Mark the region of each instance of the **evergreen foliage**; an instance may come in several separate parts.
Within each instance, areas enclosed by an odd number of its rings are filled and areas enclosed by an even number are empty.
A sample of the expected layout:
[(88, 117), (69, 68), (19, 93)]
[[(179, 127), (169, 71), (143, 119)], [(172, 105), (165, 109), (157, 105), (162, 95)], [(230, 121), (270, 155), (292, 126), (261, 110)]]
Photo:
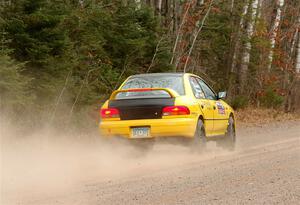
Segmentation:
[[(23, 109), (32, 102), (32, 97), (29, 84), (30, 83), (30, 79), (22, 74), (23, 68), (24, 68), (24, 64), (19, 63), (12, 59), (9, 55), (10, 51), (5, 44), (8, 42), (2, 39), (0, 51), (0, 106), (1, 110), (4, 110), (10, 112), (17, 112)], [(2, 31), (3, 38), (6, 34)]]
[[(110, 1), (85, 1), (81, 4), (75, 1), (22, 0), (13, 2), (3, 10), (0, 17), (4, 19), (3, 30), (8, 34), (4, 37), (9, 41), (8, 46), (12, 51), (10, 55), (6, 54), (5, 58), (8, 62), (12, 58), (23, 64), (21, 66), (17, 65), (14, 69), (17, 75), (17, 68), (22, 67), (22, 77), (30, 79), (28, 86), (36, 97), (34, 102), (41, 110), (54, 104), (63, 89), (64, 103), (75, 104), (73, 106), (95, 104), (105, 97), (113, 90), (129, 75), (147, 71), (159, 40), (164, 47), (160, 48), (151, 66), (151, 72), (163, 72), (171, 69), (169, 62), (169, 48), (165, 38), (161, 40), (163, 30), (159, 26), (159, 22), (149, 7), (143, 7), (137, 10), (137, 5), (133, 2), (126, 4), (122, 0)], [(0, 70), (7, 78), (11, 78), (8, 71), (9, 67), (3, 65), (6, 68)]]
[[(252, 10), (250, 1), (198, 1), (142, 1), (120, 0), (88, 0), (80, 1), (70, 0), (66, 1), (58, 0), (10, 0), (8, 4), (1, 4), (0, 11), (1, 43), (0, 60), (0, 84), (1, 108), (9, 107), (13, 110), (33, 105), (34, 109), (56, 114), (58, 106), (68, 105), (60, 108), (70, 114), (79, 113), (88, 106), (99, 104), (131, 74), (151, 72), (183, 71), (183, 65), (187, 64), (186, 71), (198, 74), (208, 81), (217, 90), (228, 90), (233, 105), (238, 108), (247, 106), (249, 102), (269, 107), (281, 107), (284, 98), (294, 92), (297, 78), (293, 71), (296, 57), (297, 29), (297, 22), (299, 10), (299, 3), (287, 1), (284, 6), (284, 12), (279, 27), (275, 48), (271, 47), (270, 36), (276, 6), (275, 1), (266, 2), (262, 0), (262, 7), (257, 10), (257, 18), (250, 18)], [(245, 45), (250, 42), (251, 46), (246, 72), (246, 88), (239, 94), (239, 78)], [(250, 39), (246, 34), (249, 23), (253, 24), (254, 32)], [(272, 70), (268, 72), (269, 56), (271, 49), (273, 53)], [(198, 31), (196, 42), (191, 46)], [(188, 54), (190, 47), (194, 49)], [(247, 12), (243, 13), (248, 4)], [(176, 38), (178, 41), (175, 48)]]

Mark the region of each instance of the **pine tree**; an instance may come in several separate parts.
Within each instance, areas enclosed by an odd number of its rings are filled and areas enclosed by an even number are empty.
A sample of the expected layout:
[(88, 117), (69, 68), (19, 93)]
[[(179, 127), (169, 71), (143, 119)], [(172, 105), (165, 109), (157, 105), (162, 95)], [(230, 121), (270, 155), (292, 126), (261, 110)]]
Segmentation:
[(24, 64), (17, 62), (10, 57), (11, 50), (7, 48), (7, 44), (9, 41), (7, 34), (4, 31), (4, 24), (5, 24), (4, 20), (0, 18), (1, 41), (0, 50), (0, 108), (1, 112), (19, 112), (31, 103), (33, 97), (29, 87), (30, 79), (22, 74), (24, 68)]
[(48, 103), (55, 96), (62, 77), (67, 71), (69, 69), (64, 58), (65, 53), (68, 48), (67, 36), (65, 31), (61, 29), (60, 25), (64, 17), (64, 10), (56, 3), (50, 3), (50, 1), (42, 0), (23, 0), (19, 1), (12, 1), (11, 5), (6, 8), (3, 17), (6, 21), (5, 30), (8, 34), (11, 40), (8, 45), (12, 50), (11, 56), (18, 61), (25, 63), (24, 69), (23, 73), (32, 78), (31, 85), (36, 94), (38, 104)]

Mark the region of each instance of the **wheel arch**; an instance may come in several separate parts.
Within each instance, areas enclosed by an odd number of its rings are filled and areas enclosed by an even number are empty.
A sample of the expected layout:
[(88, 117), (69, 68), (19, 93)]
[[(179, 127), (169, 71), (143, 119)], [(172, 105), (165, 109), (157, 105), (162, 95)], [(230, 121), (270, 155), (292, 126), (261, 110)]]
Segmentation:
[[(203, 124), (205, 136), (206, 134), (205, 125), (205, 121), (203, 116), (201, 113), (198, 118), (197, 123), (198, 125), (198, 121), (201, 120)], [(197, 130), (197, 125), (196, 128)]]
[(204, 123), (205, 123), (204, 118), (202, 114), (200, 114), (198, 118), (198, 120), (200, 120)]
[(236, 129), (236, 121), (235, 116), (233, 112), (232, 111), (229, 115), (229, 116), (228, 120), (231, 116), (233, 118), (234, 124), (234, 129)]

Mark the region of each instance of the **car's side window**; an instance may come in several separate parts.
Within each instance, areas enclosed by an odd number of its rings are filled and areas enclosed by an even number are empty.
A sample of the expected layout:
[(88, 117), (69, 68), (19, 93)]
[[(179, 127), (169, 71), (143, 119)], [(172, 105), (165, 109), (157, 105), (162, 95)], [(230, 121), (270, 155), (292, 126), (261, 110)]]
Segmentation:
[(195, 77), (190, 77), (190, 82), (194, 95), (197, 99), (201, 99), (205, 98), (205, 96), (203, 91), (200, 86), (200, 85)]
[(210, 89), (208, 85), (200, 79), (198, 79), (198, 81), (201, 87), (202, 88), (207, 99), (214, 100), (216, 100), (216, 96), (214, 92)]

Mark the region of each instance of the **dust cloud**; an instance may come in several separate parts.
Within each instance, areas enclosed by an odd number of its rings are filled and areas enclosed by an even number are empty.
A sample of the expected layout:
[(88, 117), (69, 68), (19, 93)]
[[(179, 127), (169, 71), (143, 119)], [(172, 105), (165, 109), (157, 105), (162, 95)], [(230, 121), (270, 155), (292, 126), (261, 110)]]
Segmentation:
[(89, 183), (97, 183), (106, 182), (110, 180), (121, 180), (127, 177), (145, 175), (157, 170), (168, 170), (173, 166), (182, 166), (188, 162), (199, 161), (199, 156), (204, 160), (224, 153), (219, 150), (210, 151), (204, 154), (195, 153), (191, 152), (190, 148), (177, 143), (173, 144), (159, 142), (155, 143), (153, 149), (146, 152), (140, 150), (125, 141), (114, 140), (110, 141), (105, 140), (93, 132), (81, 134), (70, 134), (47, 128), (37, 130), (33, 132), (21, 134), (15, 134), (13, 126), (8, 126), (1, 124), (1, 204), (16, 204), (32, 198), (37, 200), (41, 197), (54, 197)]

